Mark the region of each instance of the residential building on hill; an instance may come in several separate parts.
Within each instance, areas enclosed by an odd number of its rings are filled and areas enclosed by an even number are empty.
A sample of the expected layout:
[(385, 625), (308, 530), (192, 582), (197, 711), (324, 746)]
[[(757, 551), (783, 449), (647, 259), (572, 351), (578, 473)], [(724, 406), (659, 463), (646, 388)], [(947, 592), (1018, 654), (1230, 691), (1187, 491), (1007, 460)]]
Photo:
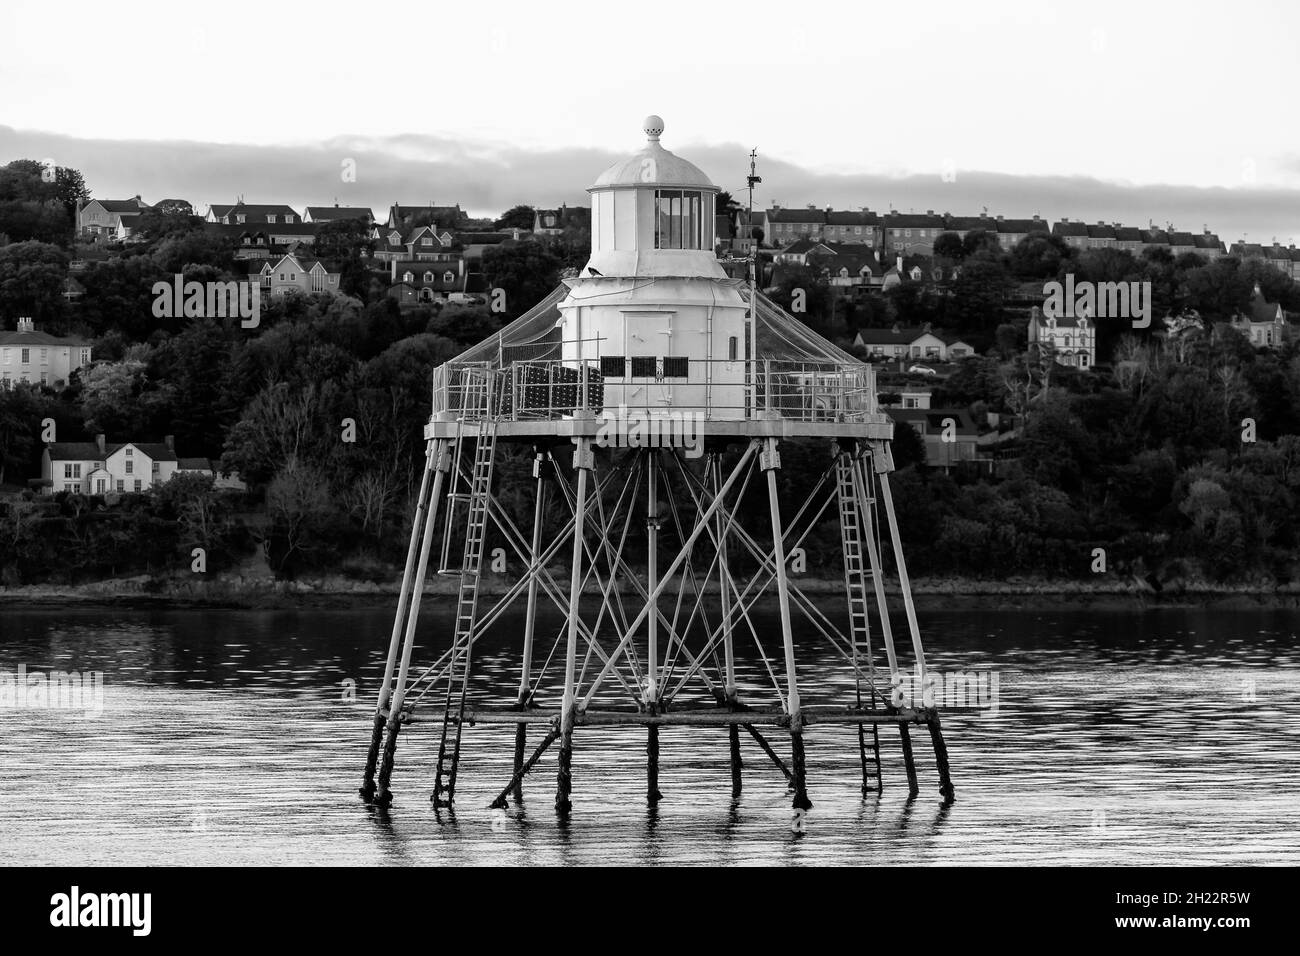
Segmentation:
[(210, 205), (205, 222), (239, 226), (288, 225), (301, 224), (302, 218), (293, 208), (283, 204), (247, 204), (241, 200), (231, 205), (218, 204)]
[(63, 491), (85, 494), (105, 494), (111, 492), (137, 492), (147, 490), (168, 480), (176, 473), (178, 466), (172, 436), (166, 436), (163, 442), (131, 442), (109, 445), (101, 433), (93, 442), (57, 442), (47, 444), (42, 453), (43, 494), (52, 494)]
[(885, 215), (883, 221), (883, 239), (885, 247), (892, 252), (907, 255), (932, 255), (934, 241), (947, 227), (943, 216), (935, 214), (933, 210), (927, 210), (926, 214), (900, 213), (890, 213)]
[(1086, 315), (1074, 317), (1064, 316), (1057, 317), (1044, 315), (1041, 309), (1034, 307), (1031, 311), (1028, 330), (1028, 344), (1051, 349), (1057, 364), (1083, 369), (1092, 368), (1096, 363), (1096, 330), (1094, 321)]
[(1267, 302), (1258, 284), (1256, 282), (1249, 309), (1246, 313), (1238, 315), (1231, 324), (1250, 339), (1252, 345), (1256, 347), (1277, 348), (1283, 344), (1285, 333), (1289, 325), (1284, 312), (1280, 304)]
[(369, 225), (374, 221), (373, 212), (369, 207), (342, 207), (337, 204), (331, 206), (309, 206), (304, 209), (303, 222), (308, 223), (316, 223), (357, 220)]
[(873, 359), (921, 359), (933, 361), (952, 361), (974, 354), (971, 346), (958, 338), (933, 331), (930, 326), (906, 328), (896, 324), (889, 329), (861, 329), (854, 338), (854, 345), (865, 349)]
[(118, 200), (92, 199), (76, 210), (76, 228), (80, 235), (91, 240), (119, 238), (123, 216), (132, 217), (151, 207), (138, 195), (132, 199)]
[(91, 346), (89, 342), (76, 338), (59, 338), (37, 330), (31, 317), (20, 317), (15, 331), (0, 331), (0, 386), (21, 382), (36, 383), (58, 387), (67, 383), (72, 372), (91, 363)]
[(323, 293), (338, 294), (340, 273), (330, 271), (322, 260), (304, 255), (285, 255), (277, 260), (269, 259), (263, 261), (260, 268), (255, 270), (250, 269), (249, 278), (260, 283), (262, 295), (278, 296), (282, 295)]
[(895, 406), (882, 406), (882, 410), (890, 416), (897, 425), (905, 424), (913, 428), (921, 438), (925, 448), (927, 466), (949, 470), (963, 462), (978, 459), (978, 431), (967, 410), (960, 408), (922, 408), (908, 409)]

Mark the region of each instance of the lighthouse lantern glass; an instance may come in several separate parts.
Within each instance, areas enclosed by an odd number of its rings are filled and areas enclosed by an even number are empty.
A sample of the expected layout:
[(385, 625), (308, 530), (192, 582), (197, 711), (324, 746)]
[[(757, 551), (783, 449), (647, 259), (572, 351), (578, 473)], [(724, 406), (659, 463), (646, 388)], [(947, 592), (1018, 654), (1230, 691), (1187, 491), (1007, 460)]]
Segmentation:
[(701, 249), (702, 205), (702, 194), (698, 191), (659, 189), (655, 195), (656, 221), (655, 247), (659, 249)]

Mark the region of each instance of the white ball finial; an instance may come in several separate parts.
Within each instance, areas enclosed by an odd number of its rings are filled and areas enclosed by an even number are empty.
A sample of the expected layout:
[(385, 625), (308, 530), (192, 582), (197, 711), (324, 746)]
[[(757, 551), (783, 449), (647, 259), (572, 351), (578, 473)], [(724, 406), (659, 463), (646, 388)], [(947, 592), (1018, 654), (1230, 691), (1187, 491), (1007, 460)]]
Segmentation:
[(652, 114), (645, 118), (643, 126), (649, 142), (658, 142), (664, 127), (664, 122), (661, 117)]

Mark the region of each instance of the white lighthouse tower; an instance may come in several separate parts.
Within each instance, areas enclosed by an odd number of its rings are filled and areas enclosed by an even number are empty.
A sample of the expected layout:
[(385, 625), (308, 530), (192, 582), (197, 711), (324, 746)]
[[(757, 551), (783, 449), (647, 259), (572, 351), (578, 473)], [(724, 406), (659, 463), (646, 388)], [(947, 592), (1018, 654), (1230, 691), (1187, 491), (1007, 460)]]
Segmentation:
[[(558, 745), (556, 807), (570, 810), (574, 738), (582, 728), (644, 728), (647, 736), (647, 796), (658, 801), (659, 732), (664, 726), (728, 734), (733, 797), (742, 793), (741, 730), (779, 770), (793, 795), (793, 826), (802, 827), (809, 800), (803, 729), (816, 722), (855, 730), (865, 792), (881, 789), (880, 725), (896, 725), (910, 793), (918, 787), (909, 728), (928, 728), (944, 798), (953, 794), (938, 712), (895, 689), (926, 686), (926, 665), (890, 488), (892, 423), (877, 407), (873, 370), (722, 270), (713, 252), (716, 188), (699, 169), (660, 145), (664, 121), (653, 115), (644, 122), (645, 146), (599, 175), (592, 187), (592, 252), (587, 266), (502, 330), (435, 370), (425, 466), (396, 614), (381, 679), (361, 791), (365, 799), (387, 806), (399, 732), (413, 721), (431, 719), (441, 734), (432, 800), (444, 806), (454, 801), (463, 730), (474, 725), (506, 724), (515, 728), (514, 774), (491, 802), (503, 810), (554, 743)], [(834, 620), (801, 587), (791, 556), (830, 521), (839, 523), (846, 613)], [(415, 662), (420, 607), (429, 568), (459, 580), (453, 628), (430, 661)], [(486, 685), (473, 676), (474, 646), (489, 634), (518, 648), (518, 690), (502, 701), (500, 681)], [(497, 495), (495, 461), (510, 446), (532, 457), (531, 526), (511, 517), (525, 489), (510, 487), (511, 509)], [(822, 468), (817, 482), (782, 501), (777, 479), (783, 456), (811, 456)], [(512, 555), (517, 573), (499, 598), (480, 588), (488, 542)], [(751, 610), (765, 596), (777, 604), (780, 632), (756, 625)], [(610, 428), (632, 419), (692, 421), (692, 428)], [(538, 607), (555, 607), (564, 621), (557, 633), (543, 633)], [(522, 624), (503, 634), (494, 628), (512, 608), (522, 609)], [(903, 617), (887, 605), (886, 578), (894, 579)], [(832, 666), (843, 673), (826, 675), (800, 690), (800, 677)], [(789, 760), (784, 759), (766, 735), (789, 735)], [(530, 756), (528, 726), (543, 730)], [(906, 630), (910, 646), (894, 640), (895, 628)]]
[(646, 144), (641, 150), (604, 171), (591, 187), (592, 252), (590, 260), (561, 303), (565, 360), (601, 361), (607, 408), (626, 407), (653, 415), (687, 407), (704, 410), (713, 418), (745, 418), (746, 304), (735, 282), (727, 277), (714, 254), (715, 200), (719, 190), (699, 168), (662, 147), (663, 120), (653, 115), (645, 119)]

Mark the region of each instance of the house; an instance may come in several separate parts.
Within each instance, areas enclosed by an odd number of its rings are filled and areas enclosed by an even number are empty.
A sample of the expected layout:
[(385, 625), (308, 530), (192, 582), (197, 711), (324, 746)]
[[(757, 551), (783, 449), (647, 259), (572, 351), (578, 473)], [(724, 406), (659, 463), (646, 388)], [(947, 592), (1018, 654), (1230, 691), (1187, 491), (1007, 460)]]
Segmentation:
[(242, 199), (232, 205), (210, 205), (205, 222), (229, 225), (293, 225), (302, 223), (302, 217), (289, 206), (281, 204), (245, 204)]
[(1254, 347), (1276, 348), (1282, 345), (1285, 331), (1289, 327), (1281, 304), (1268, 303), (1262, 293), (1260, 286), (1256, 282), (1254, 289), (1249, 311), (1236, 317), (1232, 323), (1233, 327), (1247, 336)]
[(1140, 255), (1144, 244), (1144, 239), (1142, 230), (1136, 227), (1129, 227), (1115, 224), (1115, 238), (1114, 247), (1120, 250), (1129, 252), (1135, 256)]
[(826, 212), (811, 204), (804, 209), (786, 209), (776, 206), (764, 212), (762, 225), (766, 244), (779, 248), (784, 247), (800, 239), (822, 240), (826, 223)]
[(60, 338), (37, 331), (30, 317), (18, 318), (16, 331), (0, 331), (0, 384), (7, 385), (12, 382), (39, 383), (43, 385), (61, 385), (67, 382), (72, 372), (91, 363), (91, 346), (89, 342), (74, 338)]
[(404, 236), (419, 226), (433, 226), (439, 229), (455, 229), (463, 225), (467, 217), (457, 204), (450, 206), (415, 206), (394, 204), (390, 207), (385, 226), (386, 230), (399, 229)]
[(799, 239), (780, 250), (773, 258), (774, 263), (784, 265), (807, 265), (809, 256), (824, 256), (829, 257), (834, 255), (834, 250), (828, 245), (818, 240), (808, 239)]
[(249, 226), (204, 222), (205, 232), (224, 237), (234, 245), (233, 257), (238, 260), (255, 259), (277, 259), (314, 242), (320, 223), (304, 223)]
[(1096, 364), (1096, 331), (1094, 322), (1087, 314), (1073, 317), (1044, 315), (1040, 308), (1034, 307), (1031, 312), (1028, 330), (1028, 342), (1030, 346), (1037, 344), (1041, 347), (1051, 349), (1058, 364), (1087, 370)]
[(1217, 235), (1210, 232), (1207, 227), (1203, 227), (1203, 233), (1194, 237), (1197, 254), (1212, 262), (1225, 254), (1225, 248), (1223, 243)]
[(178, 464), (172, 436), (166, 436), (163, 442), (130, 442), (122, 444), (107, 444), (104, 435), (100, 433), (93, 442), (58, 442), (47, 444), (42, 453), (43, 494), (52, 494), (63, 491), (85, 494), (105, 494), (111, 492), (140, 492), (166, 482), (176, 473)]
[(933, 210), (927, 210), (926, 214), (898, 213), (890, 213), (884, 216), (883, 225), (883, 242), (888, 249), (898, 254), (932, 255), (934, 240), (947, 229), (944, 217), (935, 214)]
[(1050, 224), (1036, 214), (1028, 219), (1006, 219), (1000, 215), (995, 217), (995, 228), (998, 235), (999, 243), (1004, 250), (1009, 250), (1031, 234), (1040, 232), (1045, 234), (1050, 232)]
[(259, 270), (250, 269), (249, 279), (260, 282), (262, 295), (310, 294), (315, 293), (338, 294), (340, 273), (330, 271), (321, 260), (306, 255), (290, 254), (277, 259), (264, 259)]
[(533, 233), (540, 236), (561, 236), (568, 226), (590, 226), (591, 211), (589, 207), (570, 207), (563, 205), (557, 209), (535, 209)]
[(367, 207), (340, 207), (337, 203), (332, 206), (309, 206), (304, 209), (303, 223), (320, 223), (336, 221), (348, 221), (355, 220), (370, 225), (373, 221), (373, 211)]
[(1081, 222), (1073, 222), (1067, 218), (1063, 218), (1058, 222), (1052, 225), (1051, 235), (1061, 239), (1069, 245), (1078, 249), (1084, 249), (1089, 248), (1089, 238), (1087, 226)]
[(450, 294), (466, 292), (466, 275), (464, 259), (459, 259), (454, 263), (433, 263), (421, 261), (392, 262), (390, 275), (392, 283), (386, 293), (403, 306), (446, 301)]
[(76, 227), (79, 234), (90, 239), (119, 239), (123, 216), (134, 216), (151, 207), (138, 196), (127, 200), (105, 200), (93, 199), (77, 209), (76, 218)]
[(951, 361), (974, 354), (971, 346), (954, 336), (948, 336), (932, 331), (929, 325), (919, 328), (906, 328), (896, 324), (890, 329), (864, 329), (859, 331), (854, 340), (854, 345), (865, 349), (871, 357), (878, 359), (927, 359), (933, 361)]
[(884, 271), (880, 281), (882, 290), (886, 291), (906, 280), (917, 282), (924, 280), (928, 274), (933, 277), (931, 257), (925, 256), (911, 256), (897, 255), (894, 264)]
[(1170, 231), (1168, 235), (1172, 254), (1176, 257), (1190, 253), (1194, 254), (1199, 251), (1194, 237), (1191, 233), (1185, 232)]
[(906, 424), (913, 428), (921, 438), (925, 448), (927, 466), (949, 470), (962, 462), (978, 459), (978, 432), (967, 410), (959, 408), (947, 408), (901, 409), (895, 406), (882, 406), (882, 410), (892, 418), (896, 425)]
[(883, 272), (879, 257), (879, 251), (862, 244), (824, 243), (821, 247), (830, 249), (830, 257), (817, 255), (813, 261), (820, 266), (830, 285), (862, 289), (880, 285), (883, 280)]
[(825, 223), (821, 238), (827, 241), (866, 246), (876, 250), (882, 245), (883, 231), (883, 222), (879, 214), (874, 213), (865, 207), (858, 211), (837, 211), (828, 207), (825, 213)]
[(879, 397), (883, 398), (888, 396), (897, 398), (897, 402), (881, 403), (905, 410), (930, 409), (932, 394), (929, 390), (918, 390), (905, 389), (901, 390), (887, 390), (880, 393)]

